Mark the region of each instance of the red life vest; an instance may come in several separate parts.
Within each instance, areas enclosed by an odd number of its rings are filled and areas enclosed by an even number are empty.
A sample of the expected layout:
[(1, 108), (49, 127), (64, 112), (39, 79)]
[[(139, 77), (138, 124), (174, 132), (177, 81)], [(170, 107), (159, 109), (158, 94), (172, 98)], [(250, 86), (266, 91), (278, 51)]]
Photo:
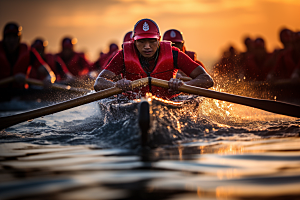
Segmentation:
[(117, 51), (109, 52), (106, 54), (101, 55), (101, 56), (97, 61), (93, 63), (92, 68), (92, 70), (96, 70), (101, 71), (107, 66), (112, 59), (118, 52), (120, 50), (115, 50)]
[[(157, 60), (157, 63), (154, 69), (151, 73), (147, 75), (147, 74), (141, 66), (137, 51), (134, 44), (134, 40), (123, 44), (124, 57), (125, 67), (124, 78), (131, 80), (135, 80), (147, 77), (151, 77), (165, 80), (169, 81), (170, 79), (175, 77), (175, 72), (176, 70), (174, 66), (173, 59), (172, 47), (170, 42), (164, 41), (160, 42), (159, 53)], [(150, 90), (149, 85), (138, 90), (133, 91), (140, 93), (143, 97), (148, 91), (155, 95), (162, 98), (171, 98), (176, 95), (173, 93), (168, 92), (168, 89), (154, 86), (151, 86)]]
[(39, 80), (43, 80), (47, 77), (45, 75), (41, 75), (38, 71), (39, 67), (47, 63), (51, 69), (51, 70), (55, 72), (54, 67), (55, 69), (55, 60), (53, 59), (51, 54), (46, 54), (44, 58), (42, 58), (38, 52), (37, 52), (35, 48), (31, 48), (31, 52), (32, 52), (36, 59), (35, 58), (31, 66), (31, 69), (27, 71), (27, 75), (30, 79), (31, 78)]
[[(55, 80), (59, 81), (64, 80), (62, 79), (66, 78), (67, 74), (71, 74), (68, 69), (66, 65), (62, 59), (60, 59), (62, 58), (56, 55), (53, 55), (53, 59), (55, 60), (56, 64), (54, 73), (56, 73), (57, 77), (57, 79)], [(57, 66), (58, 65), (60, 66)]]
[(206, 70), (205, 66), (204, 65), (201, 61), (197, 60), (197, 57), (195, 52), (191, 51), (185, 51), (184, 53), (187, 55), (194, 61), (200, 65)]
[[(89, 72), (90, 66), (90, 65), (86, 59), (85, 58), (83, 53), (80, 53), (74, 52), (74, 54), (72, 58), (67, 62), (65, 62), (66, 65), (69, 71), (75, 76), (80, 76), (85, 75)], [(61, 58), (62, 58), (61, 53), (56, 55), (60, 57)]]
[(196, 59), (196, 53), (191, 51), (186, 51), (183, 53), (187, 54), (194, 62)]
[[(19, 50), (18, 57), (13, 67), (11, 65), (6, 56), (6, 54), (3, 45), (4, 45), (3, 42), (0, 42), (0, 80), (15, 75), (19, 73), (26, 75), (27, 70), (30, 64), (30, 52), (27, 45), (22, 43), (19, 46)], [(16, 84), (14, 84), (14, 87), (21, 87)], [(4, 87), (8, 87), (8, 85), (3, 85), (2, 88)]]

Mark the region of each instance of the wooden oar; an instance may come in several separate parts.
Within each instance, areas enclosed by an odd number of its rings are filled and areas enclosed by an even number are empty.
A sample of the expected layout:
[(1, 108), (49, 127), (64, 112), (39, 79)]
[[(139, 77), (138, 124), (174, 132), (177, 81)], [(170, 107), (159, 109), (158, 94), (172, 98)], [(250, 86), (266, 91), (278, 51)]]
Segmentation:
[(187, 81), (191, 81), (193, 79), (190, 77), (183, 76), (185, 77), (180, 77), (179, 79), (185, 82)]
[[(234, 103), (240, 104), (257, 108), (274, 113), (286, 115), (300, 118), (300, 106), (295, 105), (282, 102), (260, 99), (252, 98), (241, 96), (225, 93), (215, 91), (201, 88), (188, 85), (182, 85), (179, 89), (179, 91), (191, 94), (199, 95), (211, 98), (217, 99)], [(151, 83), (153, 85), (166, 88), (169, 88), (168, 83), (168, 81), (152, 78)]]
[[(226, 101), (240, 104), (257, 108), (271, 112), (300, 118), (300, 107), (295, 105), (279, 102), (268, 100), (251, 98), (224, 93), (201, 88), (187, 85), (183, 85), (178, 90), (187, 93), (199, 95), (207, 97)], [(67, 101), (53, 105), (41, 108), (27, 112), (11, 116), (5, 117), (0, 117), (0, 129), (6, 128), (21, 122), (29, 120), (46, 115), (54, 113), (68, 109), (74, 107), (88, 103), (115, 95), (123, 92), (118, 88), (113, 87), (99, 92), (87, 95), (80, 97)], [(151, 80), (151, 84), (157, 86), (165, 88), (169, 88), (168, 81), (152, 78)], [(148, 84), (148, 78), (143, 78), (132, 82), (132, 86), (134, 89)]]
[[(55, 83), (54, 82), (51, 86), (51, 88), (63, 90), (66, 90), (75, 92), (79, 92), (83, 93), (86, 92), (90, 92), (90, 90), (82, 88), (70, 87), (72, 86), (66, 85)], [(33, 79), (28, 78), (27, 80), (26, 78), (26, 82), (30, 84), (42, 86), (45, 84), (43, 82), (39, 80)]]
[(15, 80), (14, 76), (13, 76), (0, 80), (0, 85), (6, 84), (14, 81)]
[[(107, 89), (96, 93), (90, 94), (70, 100), (59, 103), (45, 107), (40, 108), (30, 111), (6, 117), (0, 117), (0, 130), (16, 124), (36, 118), (68, 109), (85, 104), (105, 98), (118, 94), (119, 94), (123, 91), (121, 89), (114, 87)], [(134, 89), (148, 84), (148, 78), (144, 78), (142, 79), (136, 80), (132, 82), (132, 86)]]

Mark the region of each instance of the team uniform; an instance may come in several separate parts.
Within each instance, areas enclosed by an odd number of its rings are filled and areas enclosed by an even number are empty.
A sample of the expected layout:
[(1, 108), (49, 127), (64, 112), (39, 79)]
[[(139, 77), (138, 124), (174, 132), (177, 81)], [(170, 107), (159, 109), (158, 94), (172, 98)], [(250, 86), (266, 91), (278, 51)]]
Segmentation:
[[(67, 74), (71, 74), (70, 73), (61, 58), (55, 55), (49, 53), (45, 53), (45, 46), (47, 46), (47, 45), (43, 39), (37, 39), (32, 43), (31, 47), (32, 51), (36, 51), (47, 64), (54, 73), (56, 76), (56, 81), (61, 81), (66, 78), (67, 78)], [(29, 72), (28, 73), (28, 77), (31, 78), (39, 80), (43, 80), (45, 76), (40, 75), (36, 69), (38, 69), (39, 65), (39, 60), (35, 59), (31, 68)]]
[(90, 65), (88, 61), (86, 59), (83, 53), (74, 52), (72, 57), (69, 59), (68, 60), (64, 59), (61, 53), (58, 53), (56, 56), (60, 57), (58, 59), (64, 60), (63, 61), (67, 67), (67, 68), (71, 74), (77, 77), (83, 76), (88, 74), (90, 70)]
[(93, 70), (102, 71), (114, 56), (117, 54), (118, 50), (118, 46), (115, 44), (111, 44), (110, 47), (110, 51), (108, 53), (104, 54), (102, 54), (98, 60), (93, 64), (92, 69)]
[[(123, 49), (117, 53), (106, 67), (99, 75), (95, 82), (94, 88), (97, 92), (114, 86), (119, 88), (123, 91), (127, 91), (124, 94), (130, 98), (139, 98), (142, 96), (146, 96), (146, 93), (150, 93), (161, 98), (170, 99), (178, 95), (178, 89), (184, 84), (208, 88), (213, 86), (213, 81), (209, 75), (205, 71), (202, 66), (195, 62), (178, 48), (172, 46), (170, 41), (160, 41), (161, 37), (158, 25), (152, 19), (140, 19), (135, 25), (131, 37), (128, 42), (124, 42), (122, 46)], [(132, 89), (132, 81), (148, 77), (152, 77), (168, 81), (168, 85), (169, 89), (153, 86), (150, 81), (147, 86), (137, 89)], [(192, 80), (185, 83), (175, 77), (178, 70), (181, 70), (192, 78)]]
[[(181, 43), (182, 44), (182, 48), (180, 50), (187, 55), (194, 61), (204, 68), (205, 70), (205, 67), (203, 63), (197, 59), (197, 54), (195, 52), (191, 51), (187, 51), (184, 44), (183, 35), (181, 32), (175, 29), (170, 29), (165, 32), (163, 36), (163, 40), (171, 41), (173, 43)], [(177, 45), (175, 44), (175, 45), (173, 44), (175, 46)]]
[(276, 78), (281, 79), (287, 79), (291, 78), (291, 76), (296, 69), (300, 70), (300, 60), (296, 53), (294, 49), (290, 48), (290, 49), (283, 50), (279, 55), (275, 65), (274, 70)]
[[(160, 43), (159, 53), (157, 59), (153, 58), (149, 60), (142, 57), (139, 57), (133, 41), (123, 43), (123, 50), (119, 51), (107, 66), (105, 69), (115, 73), (116, 74), (122, 74), (123, 78), (130, 80), (135, 80), (146, 77), (152, 77), (167, 80), (174, 78), (177, 70), (180, 69), (185, 73), (189, 75), (199, 64), (195, 62), (177, 48), (176, 47), (172, 47), (170, 42), (165, 41)], [(164, 97), (169, 99), (177, 95), (168, 91), (168, 89), (152, 86), (149, 89), (149, 85), (139, 90), (133, 91), (140, 96), (144, 96), (148, 91), (160, 97)]]
[[(28, 72), (31, 65), (38, 72), (38, 68), (42, 65), (46, 66), (45, 62), (35, 50), (29, 49), (29, 48), (26, 44), (22, 43), (19, 45), (18, 50), (18, 54), (14, 54), (13, 56), (9, 55), (6, 55), (4, 48), (3, 42), (0, 42), (0, 79), (4, 79), (15, 75), (19, 73), (26, 75)], [(2, 88), (12, 87), (15, 88), (22, 88), (25, 86), (15, 83), (10, 84), (2, 85)], [(36, 64), (33, 63), (36, 62)]]
[(243, 67), (244, 67), (243, 72), (244, 70), (244, 76), (246, 77), (246, 81), (265, 81), (272, 67), (270, 64), (271, 64), (271, 60), (273, 57), (271, 53), (266, 53), (265, 57), (259, 60), (252, 54), (251, 54), (247, 57)]
[[(68, 72), (69, 73), (70, 73), (61, 58), (56, 56), (57, 55), (49, 54), (45, 54), (42, 58), (49, 66), (56, 76), (56, 81), (61, 81), (66, 78)], [(29, 73), (27, 72), (29, 78), (31, 78), (39, 80), (43, 80), (45, 77), (40, 75), (36, 70), (39, 65), (39, 61), (40, 60), (36, 59), (32, 66), (32, 67), (29, 72)]]

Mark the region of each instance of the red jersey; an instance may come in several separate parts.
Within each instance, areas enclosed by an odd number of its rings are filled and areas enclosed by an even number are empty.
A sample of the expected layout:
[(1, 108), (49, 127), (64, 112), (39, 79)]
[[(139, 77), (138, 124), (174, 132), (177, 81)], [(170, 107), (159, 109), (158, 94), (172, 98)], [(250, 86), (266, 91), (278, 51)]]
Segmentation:
[(266, 53), (265, 56), (260, 59), (256, 58), (254, 54), (250, 54), (246, 59), (246, 61), (244, 65), (244, 75), (248, 81), (265, 81), (269, 72), (270, 72), (272, 66), (269, 64), (271, 64), (272, 54), (270, 53)]
[(277, 77), (283, 79), (290, 79), (292, 74), (297, 68), (300, 69), (300, 60), (295, 51), (296, 50), (290, 49), (286, 49), (280, 53), (276, 62), (274, 69), (276, 76)]
[(206, 69), (203, 63), (197, 59), (197, 56), (195, 52), (191, 51), (185, 51), (184, 53), (188, 55), (191, 59), (200, 65), (206, 70)]
[[(65, 78), (67, 73), (70, 73), (61, 58), (55, 55), (51, 54), (45, 54), (42, 58), (49, 66), (56, 76), (56, 81), (59, 81)], [(39, 75), (39, 74), (37, 70), (40, 65), (40, 61), (37, 59), (35, 59), (29, 74), (29, 78), (33, 78), (35, 79), (42, 80), (46, 77)]]
[(89, 63), (85, 57), (83, 53), (80, 53), (74, 52), (72, 57), (68, 60), (64, 60), (61, 53), (57, 54), (64, 62), (68, 69), (73, 75), (78, 77), (84, 75), (85, 75), (89, 72), (91, 67)]
[(94, 70), (98, 70), (100, 71), (104, 69), (111, 60), (118, 52), (118, 50), (112, 52), (108, 52), (107, 54), (102, 54), (100, 58), (93, 64), (92, 69)]
[[(105, 69), (113, 72), (117, 75), (122, 74), (126, 78), (130, 80), (137, 80), (137, 79), (149, 76), (163, 79), (168, 80), (175, 76), (176, 70), (181, 69), (185, 73), (189, 75), (193, 70), (199, 66), (199, 64), (195, 62), (184, 53), (180, 51), (175, 47), (171, 47), (170, 42), (161, 42), (159, 53), (157, 58), (152, 58), (148, 59), (143, 57), (139, 57), (137, 51), (134, 46), (134, 42), (124, 43), (124, 50), (120, 50), (110, 62)], [(163, 88), (159, 88), (153, 87), (151, 91), (156, 95), (163, 97), (171, 98), (174, 94), (169, 94), (167, 90)], [(146, 92), (149, 92), (149, 85), (145, 88), (141, 89), (141, 95), (145, 95)], [(176, 57), (174, 60), (174, 56), (173, 52), (176, 52)]]
[[(26, 44), (22, 43), (19, 45), (17, 54), (7, 56), (5, 50), (4, 51), (4, 46), (2, 42), (0, 42), (0, 79), (4, 79), (15, 75), (19, 73), (26, 75), (28, 68), (32, 65), (35, 60), (34, 58), (38, 59), (39, 65), (37, 66), (40, 66), (44, 64), (46, 62), (44, 62), (36, 51), (31, 51)], [(15, 84), (9, 84), (13, 87), (18, 88), (23, 87), (23, 85), (18, 85), (14, 83)], [(7, 85), (3, 85), (2, 88), (5, 87), (10, 87)]]

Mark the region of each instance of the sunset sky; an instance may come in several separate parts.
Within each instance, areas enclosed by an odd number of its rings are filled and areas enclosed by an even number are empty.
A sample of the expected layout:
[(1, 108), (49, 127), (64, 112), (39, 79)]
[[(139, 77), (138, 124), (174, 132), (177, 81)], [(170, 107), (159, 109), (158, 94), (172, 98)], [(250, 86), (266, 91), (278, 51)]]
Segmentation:
[(283, 26), (300, 32), (300, 0), (294, 0), (181, 0), (65, 0), (0, 0), (0, 25), (2, 30), (7, 22), (14, 21), (23, 27), (22, 41), (29, 44), (37, 37), (41, 37), (47, 40), (49, 44), (46, 50), (52, 53), (59, 52), (61, 40), (65, 36), (77, 37), (76, 50), (86, 52), (90, 61), (95, 61), (99, 54), (100, 50), (105, 51), (111, 42), (115, 42), (120, 46), (126, 32), (132, 30), (135, 23), (142, 18), (150, 18), (157, 22), (162, 34), (169, 29), (174, 28), (183, 32), (186, 46), (188, 50), (194, 51), (198, 54), (198, 58), (210, 69), (225, 49), (232, 45), (240, 51), (244, 50), (243, 40), (246, 35), (254, 38), (259, 36), (265, 38), (268, 51), (281, 46), (278, 36), (279, 31)]

